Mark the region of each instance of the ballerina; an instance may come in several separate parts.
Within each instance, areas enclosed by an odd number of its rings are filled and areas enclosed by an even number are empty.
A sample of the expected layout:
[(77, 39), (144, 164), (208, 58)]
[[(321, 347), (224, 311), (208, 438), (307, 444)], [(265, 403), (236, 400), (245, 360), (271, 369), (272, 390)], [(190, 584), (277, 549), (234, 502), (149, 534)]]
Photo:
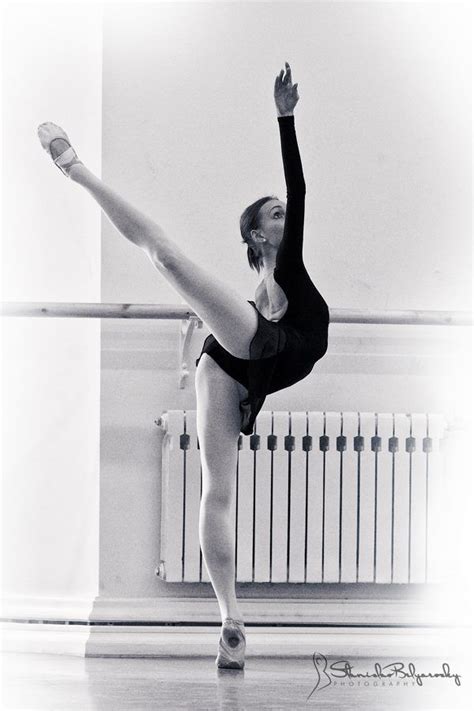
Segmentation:
[(210, 330), (197, 362), (196, 378), (197, 431), (199, 440), (203, 482), (199, 521), (199, 537), (204, 558), (220, 609), (222, 624), (216, 663), (221, 668), (244, 668), (246, 646), (245, 625), (237, 603), (235, 588), (234, 534), (230, 514), (235, 501), (235, 476), (239, 433), (251, 434), (258, 414), (268, 394), (292, 385), (310, 373), (314, 365), (326, 352), (328, 344), (329, 309), (324, 299), (313, 283), (305, 268), (302, 255), (305, 195), (306, 189), (295, 131), (293, 111), (299, 99), (297, 83), (293, 85), (290, 65), (286, 63), (274, 82), (274, 98), (277, 111), (287, 195), (287, 205), (274, 196), (262, 197), (245, 209), (240, 220), (240, 229), (250, 266), (263, 276), (256, 290), (255, 301), (246, 301), (229, 284), (190, 260), (153, 220), (135, 208), (93, 174), (78, 157), (64, 129), (50, 122), (40, 124), (38, 134), (42, 145), (62, 172), (89, 192), (120, 233), (143, 250), (154, 266), (186, 301)]

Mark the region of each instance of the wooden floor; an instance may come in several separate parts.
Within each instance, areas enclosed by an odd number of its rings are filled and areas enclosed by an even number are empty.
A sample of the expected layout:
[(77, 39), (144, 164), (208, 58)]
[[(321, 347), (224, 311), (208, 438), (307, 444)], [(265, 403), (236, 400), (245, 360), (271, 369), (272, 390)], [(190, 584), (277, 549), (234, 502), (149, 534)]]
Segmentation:
[[(3, 687), (3, 709), (38, 711), (53, 709), (59, 711), (79, 710), (122, 711), (126, 709), (146, 710), (201, 709), (209, 710), (286, 709), (298, 710), (312, 708), (346, 710), (420, 709), (453, 711), (457, 709), (472, 709), (470, 664), (451, 663), (451, 672), (461, 674), (461, 686), (457, 686), (452, 678), (426, 678), (421, 687), (412, 681), (402, 680), (392, 682), (370, 679), (352, 680), (353, 686), (349, 686), (349, 679), (333, 680), (324, 689), (321, 675), (320, 687), (310, 696), (318, 680), (318, 674), (311, 658), (291, 659), (249, 658), (243, 671), (217, 670), (213, 658), (166, 658), (144, 659), (122, 658), (88, 658), (43, 654), (4, 653), (2, 657)], [(439, 672), (444, 660), (396, 659), (405, 664), (414, 663), (417, 672)], [(349, 659), (354, 666), (354, 672), (374, 672), (375, 659)], [(329, 657), (328, 665), (337, 660)], [(382, 666), (390, 661), (381, 659)]]

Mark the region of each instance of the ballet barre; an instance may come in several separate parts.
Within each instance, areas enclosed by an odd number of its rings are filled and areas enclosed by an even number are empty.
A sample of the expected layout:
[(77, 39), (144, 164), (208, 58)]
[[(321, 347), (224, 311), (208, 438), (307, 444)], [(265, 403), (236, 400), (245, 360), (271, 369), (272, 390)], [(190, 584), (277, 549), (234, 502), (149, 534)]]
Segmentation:
[[(1, 311), (2, 315), (24, 317), (101, 318), (150, 319), (196, 321), (202, 324), (198, 316), (185, 305), (151, 304), (127, 304), (44, 302), (3, 302)], [(411, 310), (388, 310), (332, 308), (330, 314), (330, 323), (425, 325), (464, 326), (472, 325), (472, 313), (467, 311)]]
[[(180, 320), (178, 355), (179, 364), (178, 383), (180, 389), (184, 389), (190, 374), (189, 366), (191, 349), (191, 341), (195, 328), (202, 328), (203, 322), (197, 315), (185, 305), (151, 304), (68, 303), (60, 302), (2, 302), (1, 315), (13, 317), (74, 318), (110, 318), (133, 319)], [(453, 311), (402, 310), (384, 310), (332, 308), (330, 312), (330, 323), (363, 324), (386, 324), (444, 326), (468, 326), (472, 324), (472, 316), (471, 312)]]

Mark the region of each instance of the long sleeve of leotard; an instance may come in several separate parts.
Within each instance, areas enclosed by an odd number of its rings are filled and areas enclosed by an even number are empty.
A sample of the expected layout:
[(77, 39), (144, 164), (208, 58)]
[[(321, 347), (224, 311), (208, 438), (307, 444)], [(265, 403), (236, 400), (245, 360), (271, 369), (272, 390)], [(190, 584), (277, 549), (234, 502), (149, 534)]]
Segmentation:
[(303, 234), (305, 197), (306, 188), (295, 130), (294, 115), (278, 117), (283, 165), (287, 191), (287, 204), (283, 237), (278, 250), (276, 260), (276, 269), (281, 270), (302, 263)]

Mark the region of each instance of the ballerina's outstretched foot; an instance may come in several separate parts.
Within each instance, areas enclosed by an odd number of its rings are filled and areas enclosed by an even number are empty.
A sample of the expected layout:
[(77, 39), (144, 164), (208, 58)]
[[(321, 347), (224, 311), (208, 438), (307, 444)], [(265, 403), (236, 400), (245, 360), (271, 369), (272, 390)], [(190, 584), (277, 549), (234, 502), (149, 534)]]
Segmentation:
[(243, 669), (245, 664), (245, 657), (246, 643), (244, 623), (240, 621), (229, 618), (225, 618), (222, 625), (221, 634), (219, 641), (218, 655), (216, 659), (216, 664), (218, 668)]
[(38, 136), (42, 146), (47, 152), (61, 171), (69, 178), (69, 173), (72, 166), (78, 164), (82, 164), (77, 155), (67, 135), (62, 128), (51, 122), (42, 123), (38, 128)]

